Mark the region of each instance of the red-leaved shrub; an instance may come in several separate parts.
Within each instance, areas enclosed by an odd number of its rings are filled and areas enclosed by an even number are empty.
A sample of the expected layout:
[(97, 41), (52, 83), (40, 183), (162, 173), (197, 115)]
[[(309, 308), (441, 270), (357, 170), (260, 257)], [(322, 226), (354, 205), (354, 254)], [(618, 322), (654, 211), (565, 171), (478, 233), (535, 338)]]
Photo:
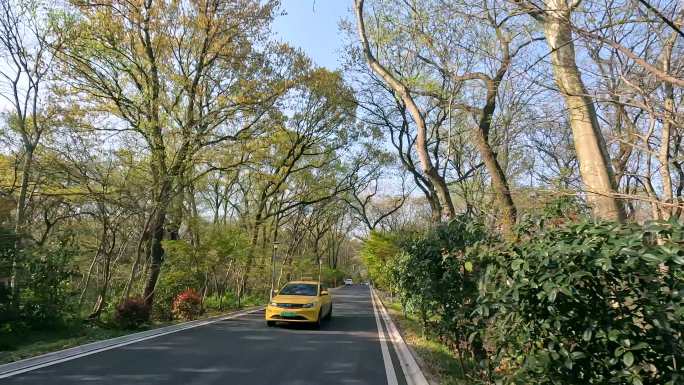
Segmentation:
[(149, 321), (150, 315), (150, 308), (141, 297), (133, 297), (125, 300), (116, 307), (115, 316), (115, 320), (120, 327), (127, 329), (139, 328), (143, 324)]
[(187, 320), (191, 320), (196, 318), (201, 314), (202, 310), (201, 297), (194, 289), (187, 289), (178, 295), (173, 302), (172, 308), (172, 312), (175, 318)]

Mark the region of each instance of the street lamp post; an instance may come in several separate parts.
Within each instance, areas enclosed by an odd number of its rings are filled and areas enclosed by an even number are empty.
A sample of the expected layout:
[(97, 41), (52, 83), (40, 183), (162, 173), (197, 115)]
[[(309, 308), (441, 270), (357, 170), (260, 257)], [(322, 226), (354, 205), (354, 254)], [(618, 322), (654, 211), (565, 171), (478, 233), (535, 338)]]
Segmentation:
[(318, 261), (318, 275), (319, 287), (321, 284), (321, 274), (322, 260), (319, 256)]
[(274, 240), (273, 245), (273, 250), (271, 258), (271, 282), (269, 296), (269, 303), (271, 299), (272, 301), (274, 289), (275, 269), (275, 259), (278, 246), (278, 242)]

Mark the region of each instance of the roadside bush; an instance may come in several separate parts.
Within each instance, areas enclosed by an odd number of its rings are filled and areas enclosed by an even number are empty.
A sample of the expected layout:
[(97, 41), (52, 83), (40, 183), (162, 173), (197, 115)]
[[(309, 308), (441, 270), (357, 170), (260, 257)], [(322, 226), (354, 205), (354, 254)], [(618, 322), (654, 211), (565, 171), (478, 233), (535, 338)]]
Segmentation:
[(210, 309), (220, 311), (226, 309), (231, 309), (237, 307), (237, 300), (236, 296), (232, 293), (227, 292), (221, 296), (217, 294), (205, 297), (203, 305), (206, 309)]
[(166, 267), (163, 273), (160, 277), (155, 292), (155, 299), (153, 311), (153, 315), (155, 319), (165, 320), (169, 320), (173, 319), (173, 304), (179, 294), (183, 292), (190, 287), (201, 287), (203, 283), (195, 272), (190, 272), (174, 263)]
[(188, 288), (195, 287), (202, 287), (205, 283), (205, 276), (197, 264), (199, 250), (197, 250), (189, 243), (182, 240), (176, 241), (165, 241), (164, 246), (166, 253), (164, 265), (155, 289), (155, 300), (153, 305), (152, 314), (155, 319), (164, 320), (172, 320), (174, 316), (173, 311), (173, 304), (178, 295)]
[(241, 307), (247, 307), (263, 305), (268, 302), (268, 298), (267, 293), (255, 293), (249, 294), (244, 296), (241, 301)]
[(178, 319), (189, 320), (197, 318), (202, 312), (201, 296), (193, 289), (187, 289), (179, 294), (175, 299), (173, 303), (172, 310), (174, 317)]
[(510, 246), (477, 250), (487, 265), (481, 280), (481, 294), (476, 312), (483, 317), (492, 317), (490, 328), (483, 332), (493, 348), (492, 354), (498, 379), (510, 383), (541, 384), (651, 384), (672, 385), (684, 383), (684, 345), (681, 337), (684, 326), (684, 275), (681, 268), (684, 263), (684, 229), (677, 223), (654, 223), (643, 226), (585, 222), (564, 227), (548, 229), (523, 242)]
[(372, 256), (366, 259), (375, 263), (375, 274), (384, 274), (381, 281), (396, 291), (404, 310), (419, 316), (426, 331), (435, 335), (457, 355), (466, 378), (474, 384), (591, 384), (672, 385), (684, 383), (684, 343), (682, 339), (684, 328), (684, 225), (672, 222), (621, 225), (612, 223), (576, 222), (576, 218), (551, 216), (537, 221), (524, 222), (516, 243), (507, 243), (488, 235), (482, 226), (464, 217), (422, 233), (399, 238), (391, 234), (382, 236), (382, 246), (392, 240), (392, 248), (384, 246), (376, 249), (386, 252), (384, 257)]
[(416, 313), (423, 324), (424, 333), (432, 332), (462, 357), (468, 357), (470, 362), (484, 359), (483, 344), (477, 332), (481, 326), (482, 319), (472, 316), (476, 306), (478, 275), (478, 266), (466, 259), (466, 249), (471, 246), (488, 238), (483, 225), (466, 217), (462, 216), (444, 225), (439, 226), (421, 235), (403, 239), (400, 243), (402, 250), (399, 256), (393, 259), (389, 269), (391, 282), (398, 292), (399, 299), (404, 309)]
[(71, 279), (74, 274), (73, 260), (76, 253), (69, 240), (65, 239), (57, 243), (48, 245), (42, 248), (27, 249), (15, 256), (19, 262), (19, 284), (20, 290), (17, 298), (11, 298), (14, 302), (13, 308), (9, 315), (12, 319), (6, 320), (14, 324), (13, 329), (49, 329), (62, 326), (70, 320), (75, 314), (72, 299), (73, 289), (71, 285)]
[(118, 326), (124, 329), (135, 329), (140, 327), (149, 321), (150, 315), (150, 308), (141, 297), (133, 297), (125, 300), (115, 308), (115, 320)]

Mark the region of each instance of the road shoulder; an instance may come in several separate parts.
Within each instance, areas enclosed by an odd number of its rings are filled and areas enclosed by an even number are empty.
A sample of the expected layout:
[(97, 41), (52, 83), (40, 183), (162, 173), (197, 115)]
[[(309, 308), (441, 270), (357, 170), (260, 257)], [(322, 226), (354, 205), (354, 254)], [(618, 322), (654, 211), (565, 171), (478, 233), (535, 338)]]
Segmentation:
[(382, 319), (386, 327), (388, 337), (392, 344), (399, 360), (400, 365), (406, 379), (407, 385), (430, 385), (421, 367), (418, 363), (420, 359), (406, 342), (403, 337), (399, 329), (395, 324), (384, 304), (382, 299), (374, 289), (371, 289), (371, 294), (374, 298), (375, 302), (377, 302), (379, 311)]

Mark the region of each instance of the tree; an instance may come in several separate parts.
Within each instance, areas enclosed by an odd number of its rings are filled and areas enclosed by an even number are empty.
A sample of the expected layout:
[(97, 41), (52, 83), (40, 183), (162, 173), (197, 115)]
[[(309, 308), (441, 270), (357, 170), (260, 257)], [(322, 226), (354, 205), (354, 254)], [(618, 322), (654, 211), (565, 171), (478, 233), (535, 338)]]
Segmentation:
[[(236, 3), (215, 0), (185, 3), (146, 0), (138, 2), (115, 2), (108, 4), (79, 4), (80, 16), (75, 18), (73, 25), (65, 24), (64, 33), (72, 43), (59, 55), (69, 76), (68, 86), (79, 102), (93, 106), (94, 117), (112, 115), (117, 118), (109, 129), (121, 133), (138, 135), (144, 140), (149, 157), (150, 184), (153, 191), (152, 207), (144, 237), (148, 245), (150, 265), (144, 297), (148, 304), (152, 304), (155, 287), (163, 260), (163, 241), (170, 207), (196, 157), (204, 149), (226, 141), (236, 141), (248, 135), (282, 92), (282, 75), (269, 59), (268, 53), (260, 53), (254, 48), (272, 17), (276, 2), (243, 1)], [(280, 64), (295, 71), (298, 66), (296, 60)]]
[(572, 14), (582, 1), (569, 2), (565, 0), (546, 0), (542, 8), (535, 4), (525, 1), (518, 2), (534, 19), (541, 23), (550, 51), (550, 55), (556, 83), (564, 99), (568, 113), (570, 126), (573, 132), (574, 147), (577, 154), (580, 171), (587, 195), (587, 199), (596, 217), (602, 219), (620, 221), (624, 220), (624, 211), (618, 197), (612, 167), (603, 135), (600, 128), (594, 103), (588, 94), (577, 65), (572, 23)]
[(425, 121), (424, 114), (420, 109), (407, 85), (400, 80), (378, 61), (372, 52), (366, 31), (363, 13), (363, 8), (364, 0), (355, 0), (355, 8), (358, 33), (362, 46), (363, 53), (369, 65), (392, 89), (403, 102), (411, 116), (417, 127), (417, 135), (415, 144), (417, 153), (421, 163), (423, 172), (434, 187), (444, 211), (443, 216), (451, 220), (455, 215), (455, 209), (446, 183), (444, 179), (432, 162), (428, 152), (427, 126)]
[(12, 131), (19, 135), (23, 152), (23, 160), (20, 171), (21, 175), (14, 219), (14, 229), (16, 236), (16, 252), (12, 263), (11, 286), (16, 297), (19, 291), (19, 258), (25, 246), (27, 208), (29, 204), (29, 193), (34, 163), (34, 155), (45, 133), (50, 127), (53, 111), (49, 99), (48, 83), (53, 68), (53, 49), (59, 49), (61, 42), (55, 38), (51, 27), (42, 11), (40, 2), (31, 0), (1, 0), (0, 5), (0, 54), (3, 62), (0, 66), (0, 84), (2, 88), (0, 96), (8, 102), (12, 109), (6, 116), (7, 124)]

